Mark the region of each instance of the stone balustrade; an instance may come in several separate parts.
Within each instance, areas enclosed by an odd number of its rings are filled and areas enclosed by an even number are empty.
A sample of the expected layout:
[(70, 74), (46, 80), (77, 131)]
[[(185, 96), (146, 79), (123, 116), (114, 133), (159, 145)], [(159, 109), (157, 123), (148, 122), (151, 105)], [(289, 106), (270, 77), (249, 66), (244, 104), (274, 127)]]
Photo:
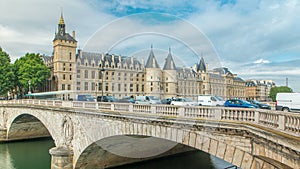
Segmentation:
[(197, 106), (191, 107), (183, 106), (161, 105), (154, 105), (123, 103), (90, 102), (71, 101), (41, 100), (27, 99), (25, 100), (17, 100), (1, 101), (0, 104), (28, 104), (49, 106), (60, 107), (68, 107), (90, 109), (96, 109), (104, 111), (107, 110), (119, 112), (125, 112), (150, 114), (155, 115), (172, 117), (179, 118), (192, 118), (210, 120), (224, 121), (235, 122), (244, 122), (251, 123), (272, 129), (279, 131), (299, 137), (300, 131), (300, 114), (298, 113), (284, 112), (272, 110), (256, 109), (238, 108), (216, 107), (209, 107)]

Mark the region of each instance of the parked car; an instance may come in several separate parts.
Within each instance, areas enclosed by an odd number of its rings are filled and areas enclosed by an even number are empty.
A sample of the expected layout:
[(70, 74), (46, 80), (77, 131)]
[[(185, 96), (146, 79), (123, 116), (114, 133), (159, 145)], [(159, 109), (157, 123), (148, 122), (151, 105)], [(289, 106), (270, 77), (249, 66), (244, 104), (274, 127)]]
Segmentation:
[(271, 110), (271, 106), (266, 104), (261, 103), (255, 100), (250, 100), (248, 101), (252, 104), (256, 104), (255, 105), (259, 106), (259, 108), (263, 109), (267, 109)]
[(158, 97), (154, 96), (136, 96), (136, 100), (135, 103), (138, 104), (161, 104), (161, 101)]
[(93, 102), (97, 100), (92, 96), (88, 94), (84, 94), (82, 95), (77, 95), (77, 101), (88, 101)]
[(198, 96), (198, 104), (201, 106), (223, 106), (224, 104), (224, 100), (220, 97), (219, 97), (212, 95), (202, 95)]
[(118, 102), (125, 103), (135, 103), (135, 99), (132, 97), (124, 97), (120, 99), (119, 98)]
[(216, 97), (218, 101), (216, 102), (218, 102), (217, 105), (218, 106), (224, 106), (225, 100), (220, 96), (214, 96)]
[(175, 99), (171, 101), (171, 105), (186, 106), (197, 106), (199, 105), (198, 102), (195, 101), (189, 98), (175, 98)]
[(163, 104), (167, 104), (170, 105), (173, 99), (174, 100), (173, 98), (172, 98), (168, 98), (161, 100), (162, 105)]
[(238, 99), (231, 99), (227, 100), (224, 104), (225, 107), (233, 107), (248, 108), (259, 108), (257, 105), (249, 103), (249, 102), (244, 100)]
[(284, 111), (288, 112), (289, 111), (295, 111), (299, 112), (300, 110), (300, 93), (277, 93), (276, 100), (276, 110)]
[(116, 102), (119, 100), (115, 97), (111, 96), (105, 96), (101, 97), (103, 96), (98, 96), (97, 99), (98, 102), (102, 101), (103, 102)]

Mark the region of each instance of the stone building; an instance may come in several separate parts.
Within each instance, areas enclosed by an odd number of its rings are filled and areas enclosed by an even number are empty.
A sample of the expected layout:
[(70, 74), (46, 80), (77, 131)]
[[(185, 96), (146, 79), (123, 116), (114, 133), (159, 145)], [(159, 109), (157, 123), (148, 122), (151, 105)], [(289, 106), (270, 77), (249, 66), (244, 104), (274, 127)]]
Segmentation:
[(271, 88), (275, 86), (275, 85), (274, 81), (270, 80), (257, 80), (251, 79), (253, 80), (246, 80), (246, 99), (249, 100), (267, 101), (270, 101), (270, 92)]
[(207, 67), (203, 57), (202, 57), (199, 63), (200, 64), (195, 65), (197, 72), (200, 76), (203, 82), (202, 89), (202, 94), (207, 95), (211, 94), (220, 96), (224, 98), (224, 99), (235, 98), (239, 98), (243, 99), (246, 97), (245, 92), (245, 81), (237, 76), (237, 75), (230, 72), (228, 68), (216, 68), (212, 70), (207, 70)]
[(208, 71), (205, 64), (203, 56), (195, 67), (185, 68), (187, 67), (177, 67), (175, 63), (170, 48), (162, 69), (156, 60), (152, 45), (146, 62), (143, 59), (141, 62), (134, 57), (118, 56), (111, 54), (92, 53), (78, 50), (76, 54), (77, 42), (75, 39), (75, 32), (73, 31), (72, 36), (66, 32), (66, 27), (62, 14), (58, 26), (58, 30), (53, 41), (53, 56), (50, 57), (44, 56), (45, 63), (51, 70), (51, 78), (47, 84), (47, 91), (59, 91), (64, 90), (73, 91), (62, 96), (63, 99), (76, 99), (76, 95), (81, 94), (90, 94), (94, 96), (107, 95), (111, 95), (120, 98), (127, 96), (152, 95), (160, 98), (181, 97), (188, 97), (196, 100), (198, 95), (203, 94), (212, 94), (221, 96), (225, 98), (236, 97), (241, 98), (245, 96), (245, 82), (232, 73), (226, 68), (219, 68)]

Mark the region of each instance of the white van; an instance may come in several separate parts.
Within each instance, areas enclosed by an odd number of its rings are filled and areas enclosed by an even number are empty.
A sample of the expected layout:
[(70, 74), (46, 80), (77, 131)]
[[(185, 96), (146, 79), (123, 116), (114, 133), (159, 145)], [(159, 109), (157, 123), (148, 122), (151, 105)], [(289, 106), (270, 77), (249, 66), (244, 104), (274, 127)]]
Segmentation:
[(300, 111), (300, 93), (277, 93), (276, 100), (276, 110), (285, 111)]
[(136, 100), (135, 103), (138, 104), (161, 104), (161, 101), (158, 97), (154, 96), (136, 96)]
[(201, 95), (199, 96), (198, 97), (198, 104), (201, 106), (222, 106), (224, 105), (224, 101), (221, 97), (212, 95)]

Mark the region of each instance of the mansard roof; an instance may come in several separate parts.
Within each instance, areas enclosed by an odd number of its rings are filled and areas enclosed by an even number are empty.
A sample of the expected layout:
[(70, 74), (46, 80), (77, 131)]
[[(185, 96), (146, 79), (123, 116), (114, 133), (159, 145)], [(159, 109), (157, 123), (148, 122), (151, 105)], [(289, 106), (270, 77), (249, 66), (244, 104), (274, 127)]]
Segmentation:
[(171, 53), (171, 49), (169, 47), (169, 53), (165, 61), (165, 63), (163, 69), (164, 70), (176, 70), (175, 62), (174, 61)]
[(104, 64), (108, 64), (109, 67), (117, 67), (119, 63), (122, 65), (126, 65), (129, 67), (131, 64), (135, 70), (138, 67), (136, 66), (141, 67), (142, 64), (135, 58), (132, 57), (120, 56), (115, 55), (106, 53), (108, 54), (93, 53), (80, 51), (77, 55), (77, 59), (79, 59), (80, 64), (83, 65), (87, 62), (89, 66), (90, 65), (91, 65), (93, 61), (95, 62), (96, 66), (99, 66), (101, 64), (103, 67), (107, 65)]
[(233, 74), (228, 70), (230, 69), (223, 67), (219, 67), (221, 68), (217, 68), (213, 69), (214, 72), (218, 72), (220, 75)]
[(151, 50), (147, 61), (145, 67), (146, 68), (160, 68), (159, 65), (160, 64), (158, 64), (153, 52), (153, 48), (151, 45)]

